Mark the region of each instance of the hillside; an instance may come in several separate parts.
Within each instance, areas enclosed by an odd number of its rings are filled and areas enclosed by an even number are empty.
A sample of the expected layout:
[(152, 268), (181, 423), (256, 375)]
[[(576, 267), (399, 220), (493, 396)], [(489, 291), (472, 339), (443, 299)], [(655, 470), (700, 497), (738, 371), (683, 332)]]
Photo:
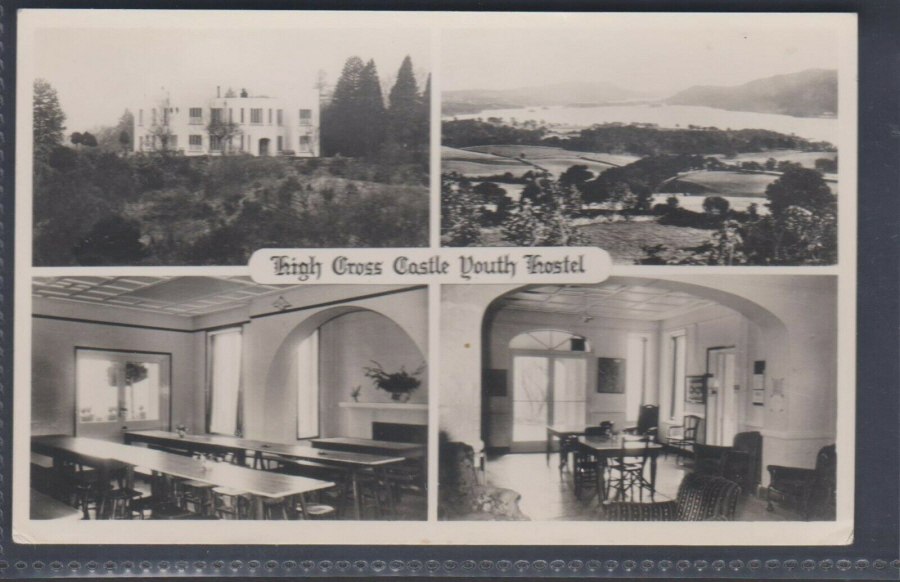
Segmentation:
[(470, 90), (446, 91), (442, 93), (443, 115), (474, 113), (489, 109), (501, 109), (540, 106), (597, 104), (614, 102), (637, 98), (641, 94), (604, 82), (569, 82), (502, 90)]
[(800, 117), (834, 116), (837, 112), (837, 70), (810, 69), (798, 73), (775, 76), (757, 80), (738, 86), (695, 86), (680, 92), (666, 100), (667, 104), (703, 106), (728, 110), (790, 115)]

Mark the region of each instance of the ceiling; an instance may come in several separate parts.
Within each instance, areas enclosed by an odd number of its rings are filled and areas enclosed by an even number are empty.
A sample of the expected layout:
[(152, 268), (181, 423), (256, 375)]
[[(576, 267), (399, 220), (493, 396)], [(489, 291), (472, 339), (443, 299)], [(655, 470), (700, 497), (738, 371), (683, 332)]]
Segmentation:
[(34, 278), (33, 283), (33, 296), (49, 299), (118, 307), (142, 311), (190, 317), (223, 311), (249, 303), (252, 299), (266, 295), (283, 293), (294, 286), (277, 286), (257, 284), (247, 277), (160, 277), (138, 276), (112, 277), (68, 276), (62, 277)]
[(641, 285), (635, 284), (606, 282), (594, 285), (577, 285), (545, 286), (523, 289), (506, 296), (503, 300), (503, 308), (508, 309), (554, 313), (561, 313), (592, 317), (610, 317), (649, 320), (662, 320), (717, 303), (693, 295), (668, 289), (663, 282), (652, 281)]

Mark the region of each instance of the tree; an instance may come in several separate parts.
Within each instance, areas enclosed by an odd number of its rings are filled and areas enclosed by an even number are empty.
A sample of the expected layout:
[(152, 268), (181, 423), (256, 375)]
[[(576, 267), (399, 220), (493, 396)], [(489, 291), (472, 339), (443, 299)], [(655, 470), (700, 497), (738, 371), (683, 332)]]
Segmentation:
[(357, 132), (361, 119), (359, 114), (361, 77), (365, 65), (359, 57), (354, 56), (347, 59), (334, 90), (330, 104), (323, 108), (321, 115), (321, 138), (323, 151), (328, 155), (340, 154), (346, 156), (352, 156), (359, 155), (361, 149), (359, 145)]
[(766, 161), (764, 165), (765, 170), (769, 171), (773, 171), (775, 170), (777, 166), (777, 162), (774, 158), (770, 157)]
[(680, 207), (680, 200), (675, 196), (670, 196), (666, 198), (666, 205), (671, 211)]
[(836, 159), (833, 160), (829, 158), (820, 158), (815, 160), (815, 169), (821, 172), (826, 173), (837, 173), (838, 169), (838, 164)]
[(481, 223), (483, 210), (482, 206), (472, 191), (470, 184), (466, 181), (455, 183), (450, 179), (442, 177), (441, 195), (442, 199), (441, 226), (441, 245), (455, 247), (468, 246), (479, 246), (483, 244)]
[(358, 113), (359, 125), (357, 129), (357, 134), (364, 155), (373, 155), (379, 150), (383, 143), (386, 126), (386, 114), (383, 96), (376, 66), (374, 60), (370, 59), (360, 73), (359, 94), (359, 109)]
[(507, 198), (507, 191), (493, 182), (487, 181), (479, 184), (473, 188), (473, 192), (479, 196), (484, 203), (495, 204), (499, 204), (501, 200)]
[(594, 178), (594, 174), (584, 165), (579, 164), (571, 166), (564, 172), (560, 175), (559, 180), (561, 184), (569, 185), (581, 189), (585, 183)]
[(126, 153), (132, 150), (134, 145), (133, 141), (135, 124), (133, 115), (130, 110), (126, 109), (120, 118), (116, 126), (116, 130), (118, 133), (118, 142), (124, 153)]
[(417, 121), (418, 114), (421, 108), (412, 62), (410, 57), (406, 55), (398, 71), (396, 81), (390, 92), (388, 113), (389, 129), (389, 134), (392, 140), (408, 149), (416, 145)]
[(45, 80), (37, 79), (34, 84), (33, 107), (33, 147), (35, 156), (38, 161), (46, 161), (49, 157), (51, 152), (63, 142), (64, 136), (66, 116), (60, 106), (56, 90)]
[(76, 244), (74, 251), (75, 256), (81, 265), (126, 265), (133, 264), (141, 260), (145, 254), (144, 246), (140, 239), (140, 224), (136, 221), (127, 219), (117, 215), (113, 215), (96, 222), (88, 234)]
[(83, 142), (83, 135), (79, 132), (73, 132), (70, 137), (70, 139), (71, 143), (77, 146), (81, 145)]
[(131, 149), (132, 138), (130, 133), (126, 130), (122, 130), (119, 134), (119, 144), (122, 148), (123, 152), (126, 153)]
[(152, 109), (152, 116), (151, 123), (148, 129), (148, 136), (150, 139), (150, 149), (165, 154), (171, 152), (171, 144), (173, 136), (170, 123), (171, 119), (170, 112), (171, 107), (168, 98), (163, 98), (158, 102), (157, 107)]
[(219, 109), (218, 115), (211, 115), (205, 129), (210, 139), (211, 144), (214, 140), (219, 142), (219, 150), (223, 155), (233, 151), (233, 140), (243, 134), (239, 124), (225, 118), (225, 109)]
[(84, 132), (81, 136), (81, 142), (83, 146), (90, 147), (98, 147), (98, 140), (94, 135), (89, 132)]
[(782, 176), (770, 184), (766, 189), (767, 206), (772, 214), (777, 217), (791, 206), (798, 206), (818, 214), (831, 212), (836, 213), (836, 197), (831, 191), (818, 171), (792, 165), (786, 169)]
[(728, 212), (730, 208), (730, 203), (724, 198), (717, 196), (705, 197), (702, 205), (704, 212), (712, 216), (719, 217), (725, 216)]

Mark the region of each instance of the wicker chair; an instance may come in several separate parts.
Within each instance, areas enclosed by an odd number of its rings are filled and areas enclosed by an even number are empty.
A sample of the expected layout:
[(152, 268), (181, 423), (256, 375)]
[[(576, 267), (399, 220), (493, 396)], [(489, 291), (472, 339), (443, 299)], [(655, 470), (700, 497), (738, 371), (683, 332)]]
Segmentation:
[(740, 486), (733, 482), (716, 476), (689, 473), (684, 478), (679, 488), (676, 500), (652, 503), (612, 503), (605, 506), (605, 519), (612, 521), (733, 521), (741, 490)]
[(441, 442), (439, 473), (439, 518), (446, 520), (469, 521), (524, 521), (530, 519), (519, 510), (518, 503), (521, 496), (517, 491), (480, 484), (477, 478), (474, 463), (474, 449), (465, 443), (455, 442)]

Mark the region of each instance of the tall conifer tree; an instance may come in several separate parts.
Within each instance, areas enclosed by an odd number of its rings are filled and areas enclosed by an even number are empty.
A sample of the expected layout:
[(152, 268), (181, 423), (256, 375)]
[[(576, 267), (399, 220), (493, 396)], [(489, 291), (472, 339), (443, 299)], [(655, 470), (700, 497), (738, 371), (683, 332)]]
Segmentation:
[(386, 123), (386, 114), (383, 96), (376, 66), (374, 60), (369, 60), (361, 72), (360, 79), (360, 116), (358, 123), (357, 134), (360, 140), (363, 154), (370, 155), (376, 153), (383, 143)]
[(404, 147), (408, 148), (414, 145), (416, 130), (416, 120), (419, 108), (419, 97), (411, 58), (406, 55), (398, 72), (396, 81), (390, 93), (389, 100), (389, 130), (391, 138)]

